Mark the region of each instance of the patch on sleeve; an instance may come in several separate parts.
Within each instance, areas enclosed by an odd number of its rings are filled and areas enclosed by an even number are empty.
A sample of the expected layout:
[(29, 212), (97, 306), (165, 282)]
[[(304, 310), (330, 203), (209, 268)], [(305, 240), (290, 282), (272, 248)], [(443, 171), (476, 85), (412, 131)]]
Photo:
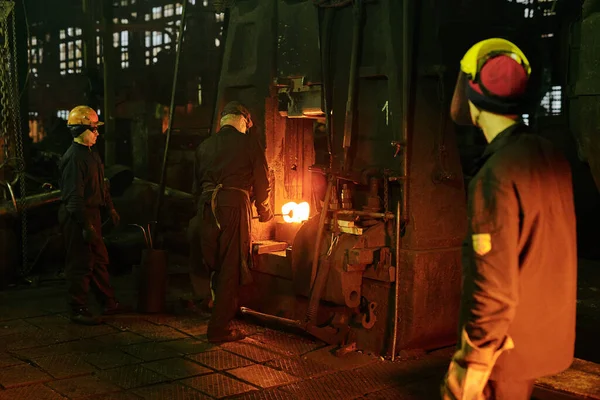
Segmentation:
[(491, 235), (488, 233), (483, 233), (481, 234), (473, 234), (472, 236), (473, 248), (476, 254), (483, 256), (491, 251), (492, 247), (491, 239)]

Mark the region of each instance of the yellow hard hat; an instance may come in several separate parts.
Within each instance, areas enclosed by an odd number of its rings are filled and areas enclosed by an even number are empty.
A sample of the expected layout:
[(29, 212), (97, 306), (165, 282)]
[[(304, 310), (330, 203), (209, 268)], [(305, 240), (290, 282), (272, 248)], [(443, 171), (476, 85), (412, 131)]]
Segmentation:
[(81, 105), (76, 107), (71, 110), (68, 116), (67, 125), (71, 126), (74, 125), (79, 125), (95, 127), (100, 126), (105, 124), (99, 121), (98, 114), (92, 108), (88, 106)]
[(479, 73), (484, 64), (491, 58), (500, 55), (509, 56), (521, 65), (522, 65), (529, 77), (531, 73), (531, 67), (529, 61), (521, 50), (514, 44), (507, 40), (499, 38), (492, 38), (481, 41), (471, 47), (465, 54), (460, 63), (462, 73), (463, 71), (470, 81), (477, 81)]

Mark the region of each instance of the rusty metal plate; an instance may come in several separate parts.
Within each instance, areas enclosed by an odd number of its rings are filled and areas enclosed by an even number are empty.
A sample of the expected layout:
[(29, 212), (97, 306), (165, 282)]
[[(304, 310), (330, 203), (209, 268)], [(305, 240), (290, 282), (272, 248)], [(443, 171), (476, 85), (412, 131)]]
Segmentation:
[(103, 352), (90, 354), (84, 356), (86, 362), (100, 369), (109, 369), (143, 362), (138, 358), (118, 350), (112, 350)]
[(70, 398), (77, 398), (100, 395), (122, 391), (122, 389), (112, 383), (101, 380), (95, 376), (86, 376), (82, 377), (54, 381), (46, 384), (54, 390)]
[(278, 386), (298, 381), (299, 378), (288, 374), (282, 371), (278, 370), (262, 365), (254, 365), (250, 366), (231, 370), (227, 372), (241, 380), (245, 381), (262, 388), (268, 388)]
[(18, 356), (22, 358), (31, 359), (54, 355), (69, 354), (79, 354), (100, 352), (106, 350), (106, 345), (91, 339), (85, 339), (83, 340), (79, 340), (47, 346), (26, 349), (15, 351)]
[(13, 357), (7, 353), (0, 353), (0, 368), (3, 368), (23, 363), (22, 361), (14, 357)]
[(184, 339), (167, 342), (162, 343), (166, 346), (180, 353), (188, 355), (189, 354), (195, 354), (203, 352), (212, 350), (218, 348), (217, 346), (208, 342), (201, 341), (196, 339), (188, 338), (189, 339)]
[(141, 359), (145, 361), (152, 361), (180, 356), (181, 354), (172, 349), (165, 346), (159, 343), (150, 342), (148, 343), (144, 343), (126, 346), (121, 347), (120, 350)]
[(61, 315), (45, 315), (45, 316), (30, 318), (25, 319), (24, 321), (38, 328), (46, 330), (52, 330), (58, 328), (64, 328), (68, 325), (70, 325), (70, 321), (66, 318)]
[(97, 337), (104, 335), (117, 333), (119, 331), (115, 328), (105, 324), (94, 326), (88, 326), (72, 324), (71, 323), (66, 326), (63, 329), (67, 332), (74, 337), (84, 338), (88, 338)]
[(144, 367), (172, 379), (181, 379), (204, 374), (213, 373), (214, 371), (208, 368), (182, 358), (171, 358), (173, 359), (162, 360), (149, 363), (143, 364)]
[(423, 380), (407, 385), (392, 387), (379, 391), (373, 392), (368, 394), (363, 398), (370, 400), (402, 400), (425, 399), (436, 399), (440, 397), (439, 391), (440, 383), (442, 378), (440, 376), (439, 378)]
[(35, 385), (25, 386), (9, 389), (4, 391), (0, 391), (0, 400), (17, 400), (24, 399), (47, 400), (61, 400), (66, 398), (57, 392), (42, 384), (37, 384)]
[(94, 339), (110, 345), (116, 346), (136, 344), (140, 343), (149, 342), (149, 339), (137, 334), (130, 332), (120, 332), (118, 333), (110, 334), (97, 337)]
[(8, 350), (19, 350), (61, 343), (74, 340), (73, 338), (69, 336), (66, 332), (62, 331), (53, 332), (40, 330), (29, 332), (25, 335), (19, 334), (15, 335), (11, 335), (7, 337), (3, 337), (3, 340)]
[(119, 330), (132, 332), (136, 333), (140, 333), (146, 330), (152, 330), (153, 327), (160, 326), (146, 320), (144, 316), (137, 316), (125, 315), (121, 316), (115, 316), (105, 322)]
[(277, 331), (271, 330), (270, 329), (255, 335), (251, 339), (258, 341), (267, 346), (275, 349), (282, 354), (291, 355), (301, 355), (325, 346), (325, 343), (315, 341), (295, 335), (292, 335)]
[(261, 332), (265, 332), (266, 328), (240, 319), (234, 319), (230, 324), (231, 329), (237, 329), (244, 333), (247, 336), (251, 336)]
[(143, 331), (139, 330), (135, 332), (139, 334), (154, 341), (164, 341), (185, 338), (189, 336), (172, 328), (168, 326), (155, 325), (151, 326), (149, 324), (148, 328)]
[(337, 400), (352, 399), (373, 391), (377, 389), (366, 377), (354, 371), (342, 371), (340, 372), (328, 375), (318, 378), (281, 387), (280, 389), (289, 393), (301, 399), (314, 400), (328, 399)]
[(19, 334), (29, 334), (34, 332), (38, 330), (38, 328), (22, 320), (13, 320), (11, 321), (7, 321), (0, 323), (0, 337), (8, 335)]
[(296, 398), (289, 393), (281, 391), (277, 387), (272, 389), (250, 392), (237, 396), (233, 397), (230, 399), (241, 400), (295, 400)]
[(28, 385), (45, 382), (52, 380), (51, 376), (39, 369), (28, 364), (21, 364), (14, 366), (0, 369), (0, 385), (6, 388), (23, 385)]
[(200, 391), (213, 397), (220, 398), (226, 397), (248, 392), (256, 389), (255, 387), (239, 381), (217, 373), (213, 374), (192, 378), (181, 381), (184, 384)]
[(39, 316), (47, 315), (49, 313), (33, 307), (24, 306), (20, 307), (0, 307), (0, 321), (5, 321), (19, 319), (29, 318)]
[(136, 390), (135, 393), (147, 400), (208, 400), (212, 398), (185, 385), (175, 383), (171, 384), (164, 384), (152, 386), (145, 388)]
[(106, 395), (96, 396), (93, 397), (93, 400), (138, 400), (142, 399), (141, 397), (134, 394), (130, 392), (120, 392), (118, 393), (111, 393)]
[(408, 383), (418, 379), (422, 379), (434, 376), (443, 376), (447, 368), (448, 361), (439, 358), (431, 357), (425, 357), (420, 359), (397, 362), (377, 362), (354, 370), (364, 376), (380, 388), (390, 386), (401, 383)]
[(232, 353), (227, 352), (221, 349), (217, 349), (215, 350), (188, 356), (188, 358), (199, 363), (219, 371), (251, 365), (254, 363), (247, 359)]
[(51, 356), (39, 358), (33, 360), (37, 366), (55, 378), (60, 379), (90, 374), (96, 370), (93, 366), (85, 362), (83, 356), (79, 355), (55, 355)]
[(187, 334), (191, 336), (198, 336), (206, 334), (208, 325), (208, 321), (204, 319), (196, 318), (182, 318), (184, 319), (179, 319), (165, 323), (168, 326), (178, 330)]
[(279, 369), (291, 375), (306, 378), (321, 375), (333, 369), (325, 364), (322, 364), (312, 360), (308, 360), (297, 358), (285, 358), (268, 362), (266, 365)]
[(237, 342), (226, 343), (222, 345), (222, 348), (228, 351), (250, 359), (259, 363), (268, 361), (279, 358), (282, 358), (282, 355), (277, 353), (272, 352), (261, 346), (259, 342), (254, 341), (249, 338), (244, 339), (244, 340)]
[(125, 389), (130, 389), (162, 382), (168, 381), (169, 379), (163, 375), (157, 373), (148, 369), (147, 369), (140, 365), (130, 365), (102, 371), (98, 374), (98, 378), (108, 381)]

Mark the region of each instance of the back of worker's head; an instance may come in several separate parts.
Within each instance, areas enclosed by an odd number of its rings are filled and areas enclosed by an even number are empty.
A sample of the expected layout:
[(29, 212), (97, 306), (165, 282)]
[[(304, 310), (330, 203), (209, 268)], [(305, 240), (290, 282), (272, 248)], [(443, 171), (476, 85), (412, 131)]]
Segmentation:
[(469, 49), (461, 61), (461, 69), (452, 101), (451, 117), (456, 123), (464, 125), (477, 124), (477, 119), (482, 112), (507, 118), (516, 119), (524, 112), (525, 96), (531, 70), (530, 64), (521, 50), (515, 44), (503, 39), (489, 39), (478, 43)]
[(221, 114), (220, 126), (222, 127), (226, 125), (232, 126), (242, 133), (247, 133), (253, 124), (249, 110), (241, 103), (237, 101), (231, 101), (225, 105)]

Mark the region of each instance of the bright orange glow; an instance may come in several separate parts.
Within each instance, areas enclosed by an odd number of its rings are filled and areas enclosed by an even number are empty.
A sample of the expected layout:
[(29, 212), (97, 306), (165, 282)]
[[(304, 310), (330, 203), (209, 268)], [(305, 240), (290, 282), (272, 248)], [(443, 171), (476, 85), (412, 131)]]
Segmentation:
[(310, 213), (310, 207), (307, 202), (303, 202), (299, 204), (293, 202), (289, 202), (283, 205), (282, 210), (283, 218), (286, 223), (300, 223), (304, 221), (308, 220)]

